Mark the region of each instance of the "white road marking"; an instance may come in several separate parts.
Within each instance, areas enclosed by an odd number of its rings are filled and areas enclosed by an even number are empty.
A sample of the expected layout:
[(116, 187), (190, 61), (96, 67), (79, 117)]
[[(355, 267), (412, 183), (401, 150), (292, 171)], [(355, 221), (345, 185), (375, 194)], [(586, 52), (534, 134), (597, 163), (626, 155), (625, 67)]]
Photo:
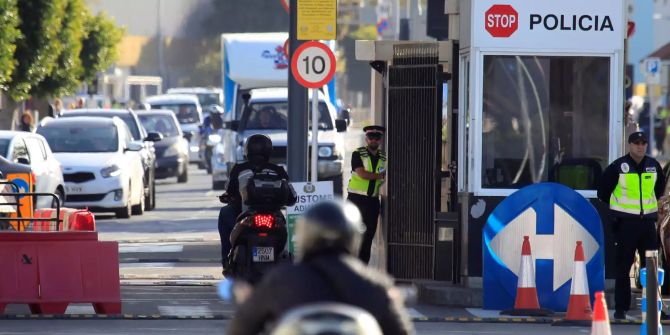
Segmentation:
[(183, 245), (179, 244), (173, 245), (119, 245), (119, 253), (152, 253), (183, 252)]
[(425, 315), (417, 311), (416, 309), (412, 308), (407, 308), (407, 311), (410, 317), (413, 318), (424, 318), (425, 316)]
[(212, 316), (213, 314), (209, 307), (204, 306), (158, 306), (159, 311), (161, 315), (166, 316)]

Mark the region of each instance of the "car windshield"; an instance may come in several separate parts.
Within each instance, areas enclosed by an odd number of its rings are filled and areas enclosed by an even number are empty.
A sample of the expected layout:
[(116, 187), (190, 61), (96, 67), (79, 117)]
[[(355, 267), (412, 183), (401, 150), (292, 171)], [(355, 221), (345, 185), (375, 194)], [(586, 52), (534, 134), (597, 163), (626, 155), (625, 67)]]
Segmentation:
[(139, 114), (140, 121), (148, 132), (156, 132), (160, 133), (165, 137), (173, 137), (179, 135), (178, 130), (178, 125), (175, 124), (172, 117), (165, 115), (145, 115)]
[[(254, 102), (250, 103), (251, 110), (249, 113), (249, 117), (245, 129), (287, 129), (287, 123), (288, 105), (286, 101), (282, 101), (280, 102)], [(319, 130), (332, 130), (333, 126), (331, 118), (325, 103), (319, 102)], [(311, 125), (311, 105), (310, 103), (308, 117)]]
[(9, 145), (11, 140), (9, 139), (0, 139), (0, 156), (2, 156), (6, 158), (7, 156)]
[(36, 132), (45, 137), (52, 151), (56, 153), (63, 152), (85, 152), (89, 153), (102, 152), (114, 152), (118, 151), (118, 136), (116, 127), (106, 127), (92, 126), (82, 127), (74, 125), (70, 127), (42, 127)]
[(196, 105), (192, 104), (150, 104), (152, 109), (160, 109), (171, 110), (176, 116), (180, 124), (187, 124), (200, 123), (199, 116), (197, 110)]
[(65, 117), (86, 116), (90, 116), (111, 118), (115, 116), (119, 117), (128, 127), (132, 136), (134, 140), (142, 140), (138, 126), (133, 117), (131, 113), (121, 114), (102, 112), (89, 113), (87, 112), (76, 112), (72, 113), (64, 113), (63, 116)]
[(218, 93), (199, 93), (197, 95), (200, 105), (204, 107), (207, 106), (214, 105), (218, 105), (220, 104), (219, 95)]

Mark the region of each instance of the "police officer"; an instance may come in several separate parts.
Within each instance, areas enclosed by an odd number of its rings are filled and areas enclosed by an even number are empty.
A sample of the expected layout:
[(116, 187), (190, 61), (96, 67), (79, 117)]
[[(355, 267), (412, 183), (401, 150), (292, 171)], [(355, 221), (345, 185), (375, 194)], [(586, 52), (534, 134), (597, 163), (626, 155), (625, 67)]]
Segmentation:
[(662, 196), (665, 182), (661, 167), (656, 160), (646, 155), (648, 139), (644, 132), (634, 132), (628, 138), (629, 153), (613, 162), (605, 169), (598, 193), (598, 198), (609, 205), (611, 215), (613, 219), (613, 231), (615, 236), (616, 252), (615, 312), (614, 317), (618, 319), (624, 319), (631, 304), (631, 289), (629, 272), (634, 259), (635, 250), (639, 250), (642, 260), (644, 260), (644, 251), (657, 249), (657, 234), (656, 229), (657, 209), (657, 200)]
[(404, 308), (401, 296), (388, 276), (368, 267), (356, 258), (364, 228), (361, 221), (361, 215), (355, 206), (340, 200), (329, 200), (318, 203), (309, 209), (296, 223), (296, 239), (297, 263), (277, 267), (265, 276), (250, 296), (238, 309), (226, 333), (231, 335), (260, 334), (267, 325), (278, 320), (284, 313), (295, 307), (320, 302), (335, 302), (358, 307), (370, 313), (376, 319), (384, 334), (413, 334), (412, 325)]
[(380, 210), (379, 190), (384, 181), (386, 173), (386, 155), (380, 148), (385, 130), (383, 126), (373, 125), (362, 128), (366, 136), (366, 146), (357, 148), (352, 154), (351, 164), (352, 168), (352, 172), (351, 179), (348, 185), (348, 200), (357, 206), (361, 213), (366, 229), (359, 255), (360, 259), (365, 263), (369, 263), (372, 242), (376, 231), (378, 218)]

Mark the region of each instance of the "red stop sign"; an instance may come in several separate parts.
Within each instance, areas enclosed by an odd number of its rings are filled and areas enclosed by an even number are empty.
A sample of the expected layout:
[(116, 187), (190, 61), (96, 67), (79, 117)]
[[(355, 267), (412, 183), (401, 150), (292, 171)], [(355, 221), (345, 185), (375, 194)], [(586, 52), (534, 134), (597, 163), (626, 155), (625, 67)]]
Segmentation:
[(510, 37), (518, 28), (518, 12), (510, 5), (494, 5), (485, 12), (485, 29), (494, 37)]

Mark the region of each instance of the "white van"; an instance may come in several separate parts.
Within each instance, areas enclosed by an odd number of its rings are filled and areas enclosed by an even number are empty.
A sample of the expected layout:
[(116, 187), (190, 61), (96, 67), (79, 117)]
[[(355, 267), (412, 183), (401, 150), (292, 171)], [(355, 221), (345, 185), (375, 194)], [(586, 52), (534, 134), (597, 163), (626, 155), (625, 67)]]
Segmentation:
[(180, 124), (181, 129), (189, 140), (189, 162), (194, 163), (200, 162), (199, 148), (200, 138), (200, 127), (203, 122), (203, 118), (202, 109), (197, 96), (188, 94), (167, 94), (149, 97), (145, 100), (146, 104), (150, 105), (150, 109), (158, 109), (171, 110), (175, 115)]

